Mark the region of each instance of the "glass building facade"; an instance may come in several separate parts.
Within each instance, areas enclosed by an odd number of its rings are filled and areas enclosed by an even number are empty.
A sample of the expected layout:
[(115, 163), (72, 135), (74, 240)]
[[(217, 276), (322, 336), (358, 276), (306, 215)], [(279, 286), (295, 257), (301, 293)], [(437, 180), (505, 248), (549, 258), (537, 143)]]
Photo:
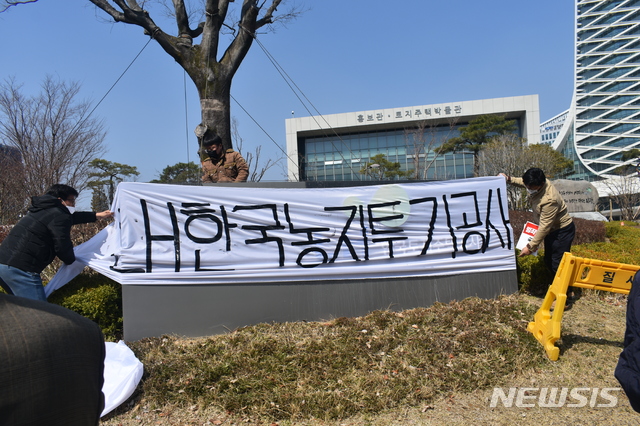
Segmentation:
[(434, 150), (447, 140), (459, 135), (460, 129), (479, 116), (486, 114), (500, 114), (514, 121), (519, 135), (533, 141), (539, 141), (539, 111), (537, 95), (391, 109), (338, 114), (328, 116), (292, 118), (287, 120), (287, 143), (289, 179), (295, 181), (366, 181), (376, 179), (375, 173), (363, 173), (367, 167), (377, 166), (373, 157), (382, 154), (385, 160), (399, 164), (407, 179), (428, 180), (447, 180), (473, 177), (474, 160), (473, 153), (465, 151), (436, 155)]
[(426, 180), (440, 180), (473, 177), (473, 154), (464, 152), (447, 154), (436, 156), (434, 150), (448, 139), (459, 135), (459, 125), (453, 126), (437, 126), (427, 129), (411, 129), (378, 131), (364, 134), (359, 133), (329, 136), (308, 137), (303, 139), (304, 154), (305, 162), (302, 166), (302, 180), (343, 181), (371, 180), (371, 176), (359, 172), (372, 163), (371, 158), (382, 153), (388, 161), (400, 163), (400, 170), (404, 172), (409, 171), (414, 178)]
[[(623, 164), (622, 155), (627, 150), (640, 147), (640, 0), (577, 0), (576, 5), (575, 93), (562, 128), (549, 140), (555, 148), (574, 161), (574, 173), (569, 179), (599, 180), (606, 177)], [(553, 126), (552, 120), (541, 124), (541, 132)]]

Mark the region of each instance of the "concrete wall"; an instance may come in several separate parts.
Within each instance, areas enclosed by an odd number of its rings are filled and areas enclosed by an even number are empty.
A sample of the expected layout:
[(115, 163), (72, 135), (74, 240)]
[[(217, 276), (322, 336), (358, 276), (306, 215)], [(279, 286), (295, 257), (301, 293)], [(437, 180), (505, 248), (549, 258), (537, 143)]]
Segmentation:
[(130, 341), (148, 337), (172, 334), (194, 337), (225, 333), (239, 327), (267, 322), (312, 321), (326, 320), (344, 316), (360, 316), (377, 309), (390, 309), (396, 311), (419, 307), (427, 307), (436, 302), (447, 302), (474, 296), (485, 298), (494, 298), (502, 294), (510, 294), (517, 291), (517, 276), (513, 271), (422, 278), (407, 278), (391, 280), (361, 280), (312, 282), (277, 284), (202, 285), (123, 285), (124, 339)]

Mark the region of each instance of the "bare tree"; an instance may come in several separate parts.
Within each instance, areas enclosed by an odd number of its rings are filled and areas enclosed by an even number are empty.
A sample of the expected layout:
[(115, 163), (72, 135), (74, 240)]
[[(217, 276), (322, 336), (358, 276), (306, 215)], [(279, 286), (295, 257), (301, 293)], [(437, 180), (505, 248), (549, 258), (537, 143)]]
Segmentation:
[(484, 146), (480, 153), (480, 174), (483, 176), (493, 176), (502, 172), (508, 175), (520, 176), (524, 172), (526, 165), (522, 163), (526, 157), (527, 144), (526, 140), (514, 134), (507, 134), (497, 136)]
[(0, 1), (0, 13), (4, 12), (11, 7), (14, 6), (21, 4), (34, 3), (38, 1), (39, 0), (4, 0)]
[[(200, 100), (202, 117), (201, 124), (196, 127), (196, 134), (200, 137), (208, 130), (219, 135), (222, 139), (225, 149), (232, 148), (231, 129), (230, 96), (232, 79), (249, 50), (259, 29), (272, 27), (273, 23), (286, 21), (296, 17), (300, 12), (293, 8), (278, 17), (274, 15), (283, 0), (272, 0), (266, 9), (267, 0), (243, 0), (237, 16), (230, 16), (230, 4), (234, 0), (206, 0), (199, 2), (191, 2), (183, 0), (172, 0), (172, 6), (165, 1), (159, 2), (164, 12), (169, 11), (176, 20), (175, 35), (171, 35), (156, 24), (147, 9), (153, 6), (151, 2), (142, 2), (142, 7), (137, 0), (89, 0), (116, 21), (138, 26), (144, 29), (146, 34), (152, 37), (188, 74), (197, 88)], [(224, 31), (229, 33), (231, 41), (224, 51), (221, 47), (221, 36)], [(193, 44), (194, 39), (201, 37), (201, 44)]]
[(607, 189), (608, 194), (609, 192), (610, 205), (605, 207), (611, 210), (618, 208), (620, 213), (620, 220), (636, 220), (640, 213), (640, 179), (635, 175), (620, 174), (611, 176), (601, 182)]
[(20, 216), (26, 210), (26, 201), (16, 182), (23, 182), (24, 169), (19, 152), (17, 149), (0, 144), (0, 225), (8, 225), (16, 223)]
[[(521, 176), (526, 169), (524, 162), (526, 158), (527, 146), (526, 140), (514, 134), (497, 135), (488, 143), (484, 146), (479, 155), (480, 161), (480, 176), (494, 176), (500, 173), (504, 173), (510, 176)], [(507, 185), (507, 195), (510, 209), (525, 209), (526, 199), (522, 189), (511, 185)]]
[(80, 191), (86, 187), (90, 171), (90, 161), (103, 153), (103, 142), (106, 135), (102, 121), (88, 117), (90, 103), (76, 100), (80, 87), (77, 83), (66, 83), (47, 77), (44, 81), (39, 94), (29, 98), (20, 93), (21, 87), (11, 78), (0, 86), (0, 137), (6, 145), (17, 149), (21, 157), (24, 170), (24, 180), (14, 183), (21, 186), (23, 196), (32, 196), (44, 193), (49, 186), (55, 183), (65, 183)]
[(543, 144), (527, 144), (526, 139), (513, 134), (497, 135), (484, 146), (480, 153), (480, 170), (482, 176), (494, 176), (501, 172), (509, 175), (520, 176), (529, 168), (536, 167), (545, 171), (546, 176), (553, 179), (565, 176), (573, 170), (573, 163), (549, 145)]
[(413, 164), (413, 168), (407, 176), (413, 179), (427, 179), (428, 171), (440, 155), (435, 149), (442, 141), (450, 139), (452, 133), (455, 129), (459, 117), (452, 117), (447, 121), (448, 127), (448, 132), (443, 138), (440, 134), (438, 124), (439, 123), (425, 120), (418, 122), (417, 127), (405, 129), (404, 134), (405, 143), (408, 151), (407, 154), (411, 159)]
[(532, 144), (527, 146), (526, 159), (525, 163), (526, 169), (536, 167), (544, 170), (547, 177), (551, 179), (559, 179), (565, 177), (573, 172), (573, 161), (567, 158), (560, 152), (555, 150), (549, 145), (540, 143), (542, 144)]
[[(549, 178), (560, 178), (571, 172), (573, 168), (573, 163), (547, 144), (536, 144), (528, 145), (526, 140), (514, 134), (496, 135), (487, 143), (483, 147), (479, 154), (481, 176), (494, 176), (500, 173), (504, 173), (510, 176), (520, 176), (528, 169), (534, 167), (542, 169)], [(511, 209), (524, 209), (526, 205), (526, 198), (523, 189), (511, 185), (507, 186), (509, 205)]]
[(249, 174), (248, 181), (257, 182), (261, 181), (267, 171), (277, 165), (281, 161), (283, 157), (281, 156), (275, 159), (269, 158), (265, 162), (261, 162), (261, 145), (257, 145), (254, 152), (248, 152), (243, 153), (243, 147), (244, 141), (239, 132), (237, 119), (234, 117), (232, 120), (232, 134), (233, 138), (236, 142), (237, 151), (243, 156), (249, 168)]

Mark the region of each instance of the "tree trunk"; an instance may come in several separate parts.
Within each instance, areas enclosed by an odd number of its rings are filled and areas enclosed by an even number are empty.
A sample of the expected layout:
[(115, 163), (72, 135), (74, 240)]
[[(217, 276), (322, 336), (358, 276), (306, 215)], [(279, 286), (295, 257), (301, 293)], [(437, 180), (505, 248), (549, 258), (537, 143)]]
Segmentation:
[(473, 153), (473, 169), (474, 177), (479, 177), (480, 175), (480, 171), (479, 150), (474, 150)]
[(231, 134), (230, 99), (228, 95), (225, 97), (222, 95), (206, 99), (200, 99), (201, 111), (201, 124), (212, 130), (222, 138), (224, 150), (233, 148)]

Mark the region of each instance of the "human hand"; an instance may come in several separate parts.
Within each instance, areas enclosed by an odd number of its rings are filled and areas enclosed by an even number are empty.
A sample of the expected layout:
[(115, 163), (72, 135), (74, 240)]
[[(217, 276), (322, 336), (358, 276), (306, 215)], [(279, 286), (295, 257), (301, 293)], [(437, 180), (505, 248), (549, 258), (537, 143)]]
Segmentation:
[(521, 257), (532, 254), (532, 252), (530, 251), (528, 246), (525, 246), (520, 252), (519, 257)]
[(511, 183), (511, 178), (510, 176), (505, 174), (506, 173), (500, 173), (496, 176), (499, 176), (504, 177), (507, 183)]
[(96, 214), (96, 218), (99, 219), (104, 219), (113, 217), (113, 212), (109, 210), (105, 210), (105, 211), (97, 213)]

